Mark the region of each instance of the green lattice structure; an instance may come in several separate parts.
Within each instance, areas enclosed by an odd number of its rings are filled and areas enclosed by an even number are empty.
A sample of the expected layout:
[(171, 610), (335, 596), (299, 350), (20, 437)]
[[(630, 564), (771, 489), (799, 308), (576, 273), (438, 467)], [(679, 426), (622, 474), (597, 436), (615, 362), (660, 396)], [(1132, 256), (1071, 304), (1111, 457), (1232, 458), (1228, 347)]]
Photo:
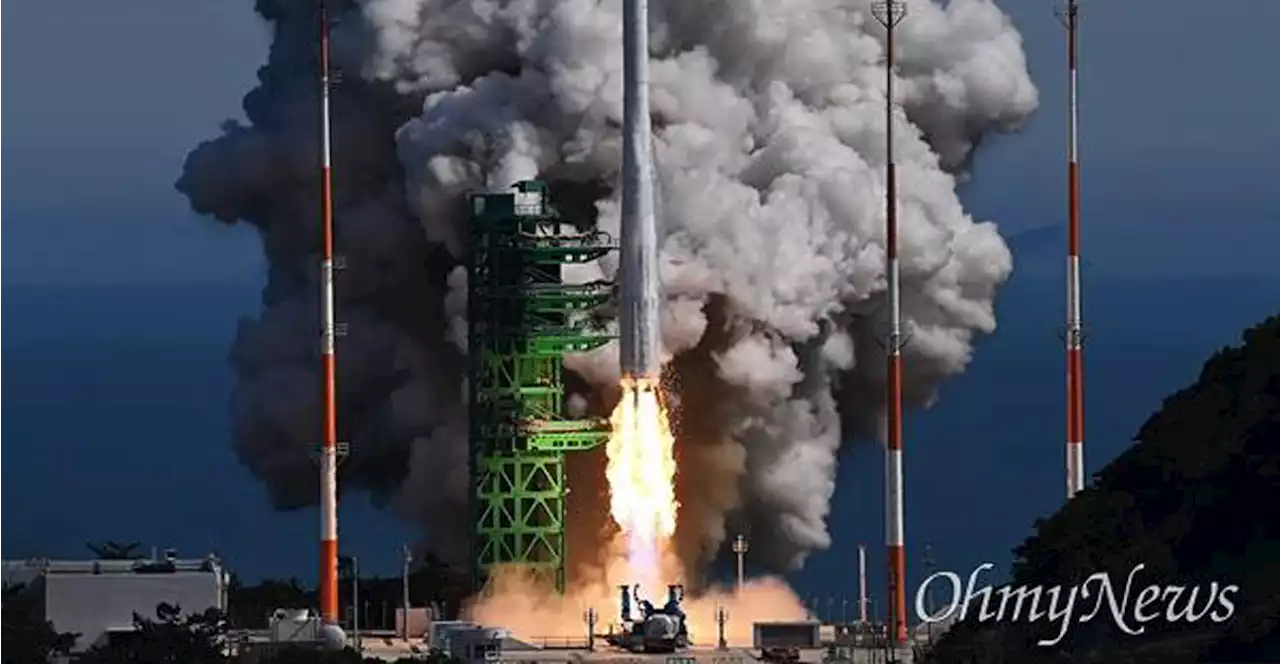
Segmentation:
[(566, 484), (565, 453), (590, 449), (608, 440), (609, 428), (605, 419), (568, 419), (563, 378), (563, 355), (598, 348), (613, 338), (592, 322), (591, 312), (611, 299), (612, 283), (562, 284), (562, 265), (593, 261), (616, 248), (608, 236), (598, 231), (562, 231), (560, 218), (549, 203), (545, 184), (527, 180), (502, 193), (472, 194), (470, 202), (468, 286), (470, 423), (473, 534), (471, 583), (479, 591), (494, 564), (519, 563), (544, 582), (564, 591), (566, 546), (564, 532)]

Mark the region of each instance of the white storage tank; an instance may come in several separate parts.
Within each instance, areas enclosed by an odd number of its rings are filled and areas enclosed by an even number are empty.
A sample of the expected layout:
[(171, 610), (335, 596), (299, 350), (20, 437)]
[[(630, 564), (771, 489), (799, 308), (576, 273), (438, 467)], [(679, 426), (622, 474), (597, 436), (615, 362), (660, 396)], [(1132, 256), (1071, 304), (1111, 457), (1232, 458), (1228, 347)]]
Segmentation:
[(307, 609), (287, 609), (281, 608), (272, 613), (269, 623), (270, 639), (275, 642), (316, 642), (322, 640), (320, 631), (321, 621)]

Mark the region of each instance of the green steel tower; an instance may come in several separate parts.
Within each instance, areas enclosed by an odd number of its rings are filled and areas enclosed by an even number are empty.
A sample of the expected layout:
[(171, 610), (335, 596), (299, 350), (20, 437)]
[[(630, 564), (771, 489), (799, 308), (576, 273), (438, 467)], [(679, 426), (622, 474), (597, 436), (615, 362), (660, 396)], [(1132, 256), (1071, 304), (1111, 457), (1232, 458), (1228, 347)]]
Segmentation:
[(570, 419), (566, 412), (563, 355), (598, 348), (614, 338), (596, 323), (592, 312), (612, 299), (612, 283), (604, 282), (574, 285), (563, 284), (562, 266), (595, 260), (616, 248), (606, 233), (568, 229), (549, 202), (545, 183), (525, 180), (506, 193), (471, 194), (468, 267), (470, 467), (473, 484), (471, 577), (474, 588), (481, 591), (493, 565), (517, 563), (562, 593), (565, 582), (566, 542), (564, 532), (566, 484), (565, 453), (597, 447), (610, 436), (607, 419)]

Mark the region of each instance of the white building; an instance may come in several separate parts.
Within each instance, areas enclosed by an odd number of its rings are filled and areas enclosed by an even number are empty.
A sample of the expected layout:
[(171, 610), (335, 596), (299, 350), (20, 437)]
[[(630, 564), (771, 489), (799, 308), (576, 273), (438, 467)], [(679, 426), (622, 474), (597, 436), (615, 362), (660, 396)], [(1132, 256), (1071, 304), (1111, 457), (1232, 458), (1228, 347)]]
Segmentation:
[(229, 576), (215, 557), (184, 561), (167, 554), (161, 559), (68, 561), (52, 560), (5, 561), (4, 569), (5, 581), (27, 582), (27, 592), (38, 593), (45, 616), (59, 633), (79, 633), (73, 652), (81, 652), (106, 639), (111, 633), (133, 631), (133, 613), (155, 620), (157, 606), (162, 603), (179, 606), (183, 615), (203, 612), (211, 608), (226, 611)]

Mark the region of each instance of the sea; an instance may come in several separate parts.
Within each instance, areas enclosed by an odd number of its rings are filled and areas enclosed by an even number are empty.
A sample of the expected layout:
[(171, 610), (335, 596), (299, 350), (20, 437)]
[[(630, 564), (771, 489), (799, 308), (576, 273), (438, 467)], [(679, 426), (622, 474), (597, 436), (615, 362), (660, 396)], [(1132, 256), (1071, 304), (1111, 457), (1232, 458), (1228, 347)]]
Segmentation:
[[(229, 406), (233, 380), (227, 357), (238, 319), (258, 311), (260, 294), (256, 283), (41, 286), (3, 286), (2, 432), (9, 445), (0, 458), (4, 558), (87, 556), (86, 542), (112, 539), (198, 556), (215, 551), (244, 579), (312, 577), (317, 513), (312, 509), (281, 513), (270, 509), (263, 488), (236, 459), (230, 448)], [(999, 329), (979, 342), (968, 371), (944, 384), (934, 407), (910, 413), (906, 424), (905, 471), (908, 568), (912, 588), (933, 570), (968, 572), (982, 562), (994, 562), (993, 579), (1007, 572), (1013, 547), (1032, 532), (1033, 520), (1051, 513), (1064, 503), (1064, 367), (1061, 336), (1062, 280), (1035, 275), (1011, 280), (997, 300)], [(1202, 362), (1217, 349), (1238, 342), (1241, 330), (1280, 310), (1280, 280), (1250, 277), (1178, 278), (1098, 277), (1086, 282), (1086, 466), (1094, 473), (1128, 446), (1134, 434), (1165, 396), (1195, 381)], [(832, 613), (857, 594), (857, 546), (867, 545), (872, 596), (879, 597), (883, 583), (883, 456), (876, 444), (849, 442), (843, 450), (829, 524), (831, 547), (811, 554), (804, 567), (789, 577), (798, 594)], [(356, 495), (343, 497), (342, 518), (343, 549), (359, 557), (362, 570), (393, 575), (399, 569), (401, 545), (419, 534)]]

